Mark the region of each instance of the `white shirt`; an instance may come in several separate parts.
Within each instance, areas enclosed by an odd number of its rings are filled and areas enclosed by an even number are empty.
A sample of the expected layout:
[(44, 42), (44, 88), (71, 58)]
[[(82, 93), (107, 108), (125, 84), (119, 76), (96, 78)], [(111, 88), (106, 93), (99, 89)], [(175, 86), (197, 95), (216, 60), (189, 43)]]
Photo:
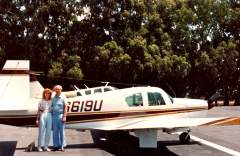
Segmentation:
[(38, 107), (41, 111), (42, 109), (42, 112), (51, 112), (51, 104), (52, 104), (51, 100), (44, 100), (44, 99), (40, 101)]

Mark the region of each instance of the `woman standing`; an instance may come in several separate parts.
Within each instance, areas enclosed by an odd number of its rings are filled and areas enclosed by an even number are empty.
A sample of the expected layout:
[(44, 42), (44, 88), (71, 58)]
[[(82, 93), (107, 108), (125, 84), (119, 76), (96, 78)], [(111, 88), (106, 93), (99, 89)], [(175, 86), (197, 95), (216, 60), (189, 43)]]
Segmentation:
[[(38, 107), (37, 118), (36, 123), (38, 126), (39, 127), (38, 132), (38, 151), (40, 152), (44, 150), (45, 151), (50, 151), (50, 149), (48, 147), (50, 139), (52, 126), (52, 122), (51, 105), (51, 96), (52, 92), (50, 89), (46, 88), (47, 89), (44, 89), (42, 96), (42, 100), (39, 102)], [(44, 138), (44, 131), (45, 133), (45, 142), (44, 146), (43, 146), (42, 141), (43, 136)], [(43, 148), (42, 150), (42, 146)]]

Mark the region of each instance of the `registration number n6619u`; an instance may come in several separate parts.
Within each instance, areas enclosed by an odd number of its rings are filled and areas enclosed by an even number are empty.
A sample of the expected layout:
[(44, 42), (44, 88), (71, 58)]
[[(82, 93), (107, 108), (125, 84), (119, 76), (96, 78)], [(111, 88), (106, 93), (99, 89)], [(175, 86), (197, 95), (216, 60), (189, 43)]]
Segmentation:
[(67, 107), (67, 112), (84, 112), (97, 111), (101, 111), (102, 107), (103, 100), (88, 100), (84, 101), (76, 101), (68, 102), (67, 106), (68, 108)]

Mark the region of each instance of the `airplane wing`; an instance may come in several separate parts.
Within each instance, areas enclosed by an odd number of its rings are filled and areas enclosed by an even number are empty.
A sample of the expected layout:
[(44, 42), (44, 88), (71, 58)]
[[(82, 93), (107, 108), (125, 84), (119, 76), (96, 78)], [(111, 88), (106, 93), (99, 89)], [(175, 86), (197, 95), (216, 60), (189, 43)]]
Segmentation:
[(96, 127), (96, 129), (107, 130), (119, 130), (148, 129), (163, 129), (182, 128), (187, 127), (206, 126), (211, 126), (230, 125), (240, 125), (240, 117), (224, 117), (204, 118), (181, 118), (177, 119), (175, 118), (169, 119), (169, 117), (165, 118), (161, 117), (152, 117), (150, 118), (135, 120), (121, 124), (109, 124), (109, 126)]
[(184, 115), (179, 114), (179, 115), (172, 114), (166, 115), (162, 115), (148, 116), (136, 118), (130, 118), (127, 120), (119, 122), (115, 122), (110, 120), (105, 124), (101, 124), (101, 125), (95, 127), (96, 129), (107, 130), (127, 130), (148, 129), (164, 129), (183, 128), (201, 126), (215, 126), (236, 125), (240, 125), (240, 117), (239, 113), (240, 107), (217, 107), (215, 108), (207, 111), (202, 114), (207, 113), (206, 114), (198, 117), (198, 115), (191, 116), (182, 114)]

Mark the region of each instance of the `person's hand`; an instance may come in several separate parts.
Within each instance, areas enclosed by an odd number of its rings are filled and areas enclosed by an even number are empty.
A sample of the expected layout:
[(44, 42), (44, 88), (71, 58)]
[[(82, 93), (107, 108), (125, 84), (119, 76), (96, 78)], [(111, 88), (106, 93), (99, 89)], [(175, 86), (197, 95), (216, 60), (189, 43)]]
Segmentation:
[(66, 122), (66, 116), (64, 116), (63, 115), (62, 120), (63, 123)]
[(36, 125), (39, 126), (39, 120), (36, 120)]

